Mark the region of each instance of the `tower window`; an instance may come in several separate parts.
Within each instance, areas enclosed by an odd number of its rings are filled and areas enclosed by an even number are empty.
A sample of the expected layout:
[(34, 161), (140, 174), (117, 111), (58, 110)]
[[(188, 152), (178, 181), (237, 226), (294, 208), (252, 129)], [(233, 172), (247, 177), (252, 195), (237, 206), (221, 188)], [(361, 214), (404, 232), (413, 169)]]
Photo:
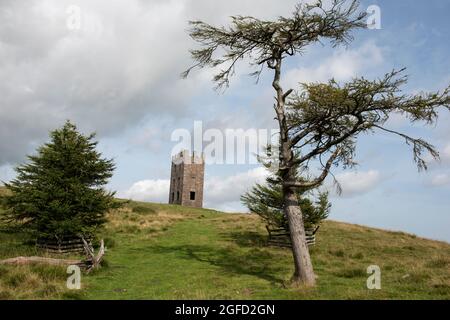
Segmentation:
[(180, 200), (180, 194), (178, 190), (177, 193), (177, 201)]
[(190, 200), (195, 200), (195, 193), (196, 192), (192, 191), (190, 193)]

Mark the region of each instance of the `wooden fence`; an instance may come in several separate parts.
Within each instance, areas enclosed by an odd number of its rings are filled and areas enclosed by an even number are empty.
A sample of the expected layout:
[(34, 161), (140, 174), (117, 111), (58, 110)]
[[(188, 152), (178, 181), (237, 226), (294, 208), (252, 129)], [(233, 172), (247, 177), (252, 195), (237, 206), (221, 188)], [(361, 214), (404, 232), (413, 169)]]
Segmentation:
[[(269, 234), (268, 245), (282, 247), (291, 247), (290, 233), (283, 228), (272, 228), (267, 225), (266, 224), (266, 228)], [(315, 235), (319, 227), (319, 226), (314, 229), (309, 229), (305, 230), (306, 236), (306, 241), (308, 246), (315, 245), (315, 239), (316, 239)]]
[[(61, 239), (38, 239), (36, 242), (36, 247), (43, 250), (47, 251), (51, 253), (82, 253), (85, 251), (84, 246), (83, 239), (74, 237), (75, 238)], [(89, 238), (88, 243), (91, 244), (91, 240)]]

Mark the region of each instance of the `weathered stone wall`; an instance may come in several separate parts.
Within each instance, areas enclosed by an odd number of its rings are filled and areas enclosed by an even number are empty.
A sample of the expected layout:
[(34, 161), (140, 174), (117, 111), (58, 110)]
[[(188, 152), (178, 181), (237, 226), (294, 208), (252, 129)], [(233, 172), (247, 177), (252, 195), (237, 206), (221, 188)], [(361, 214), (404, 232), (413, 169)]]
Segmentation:
[(184, 167), (181, 163), (176, 165), (173, 161), (172, 163), (171, 168), (171, 180), (170, 185), (169, 204), (181, 204), (182, 194), (183, 175)]
[(194, 154), (190, 154), (184, 151), (172, 159), (171, 174), (170, 186), (169, 203), (201, 208), (203, 205), (204, 171), (205, 166), (203, 156), (199, 157)]

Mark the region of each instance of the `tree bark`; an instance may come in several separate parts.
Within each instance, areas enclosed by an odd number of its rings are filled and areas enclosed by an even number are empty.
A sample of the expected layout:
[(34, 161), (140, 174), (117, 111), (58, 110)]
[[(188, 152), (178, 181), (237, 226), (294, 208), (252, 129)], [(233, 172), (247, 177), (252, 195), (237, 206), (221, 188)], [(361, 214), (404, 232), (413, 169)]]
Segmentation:
[[(289, 186), (283, 186), (283, 193), (284, 213), (288, 221), (292, 245), (292, 249), (295, 267), (295, 271), (292, 279), (294, 283), (303, 286), (315, 286), (315, 277), (307, 244), (302, 214), (295, 191), (295, 187)], [(285, 100), (291, 91), (289, 89), (285, 94), (280, 84), (282, 59), (281, 54), (275, 60), (275, 65), (268, 64), (270, 68), (274, 69), (274, 77), (272, 85), (276, 92), (276, 102), (275, 109), (280, 130), (280, 152), (279, 156), (280, 172), (283, 184), (297, 179), (294, 161), (293, 144), (289, 136), (289, 131), (285, 111)]]
[(307, 245), (303, 219), (301, 209), (299, 205), (295, 191), (291, 186), (284, 189), (284, 213), (288, 219), (295, 269), (295, 270), (292, 280), (294, 283), (302, 286), (315, 286), (315, 276), (312, 265), (308, 247)]

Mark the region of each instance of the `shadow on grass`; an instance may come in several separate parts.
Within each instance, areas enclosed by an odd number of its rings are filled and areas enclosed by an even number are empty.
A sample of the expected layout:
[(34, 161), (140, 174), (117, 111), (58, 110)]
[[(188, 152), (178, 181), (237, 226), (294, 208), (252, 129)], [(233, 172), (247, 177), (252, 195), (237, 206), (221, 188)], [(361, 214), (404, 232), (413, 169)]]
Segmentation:
[(226, 272), (230, 274), (238, 274), (255, 276), (275, 284), (283, 284), (284, 280), (274, 275), (287, 273), (283, 265), (277, 265), (277, 260), (275, 256), (269, 252), (256, 248), (248, 250), (244, 250), (237, 248), (219, 248), (214, 246), (202, 245), (186, 245), (177, 246), (153, 246), (148, 249), (158, 254), (174, 254), (178, 257), (185, 259), (194, 260), (220, 267)]
[(221, 234), (223, 237), (229, 239), (234, 242), (238, 245), (242, 247), (247, 247), (258, 248), (267, 247), (268, 236), (257, 232), (251, 231), (246, 231), (242, 232), (229, 232)]

